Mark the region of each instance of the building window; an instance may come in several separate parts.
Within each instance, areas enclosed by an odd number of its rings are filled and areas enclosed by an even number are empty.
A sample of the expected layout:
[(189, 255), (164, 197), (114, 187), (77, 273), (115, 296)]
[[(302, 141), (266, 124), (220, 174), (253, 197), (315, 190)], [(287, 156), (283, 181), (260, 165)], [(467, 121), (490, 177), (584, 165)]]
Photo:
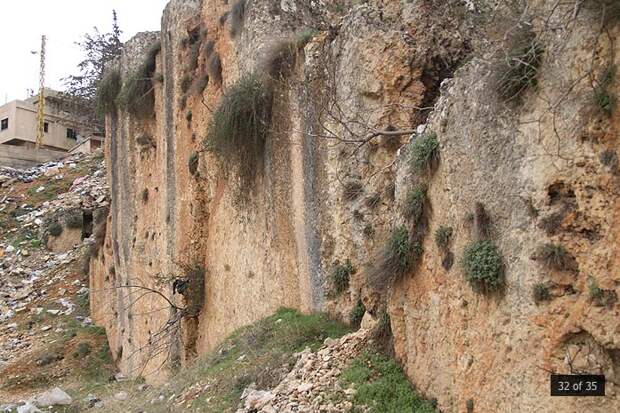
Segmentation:
[(77, 134), (75, 130), (73, 129), (68, 128), (67, 131), (66, 137), (69, 139), (73, 139), (76, 140), (77, 138)]
[(49, 124), (48, 122), (44, 122), (44, 132), (47, 133), (49, 132)]
[(9, 119), (7, 118), (3, 119), (2, 119), (0, 123), (0, 130), (4, 130), (8, 129), (9, 125)]

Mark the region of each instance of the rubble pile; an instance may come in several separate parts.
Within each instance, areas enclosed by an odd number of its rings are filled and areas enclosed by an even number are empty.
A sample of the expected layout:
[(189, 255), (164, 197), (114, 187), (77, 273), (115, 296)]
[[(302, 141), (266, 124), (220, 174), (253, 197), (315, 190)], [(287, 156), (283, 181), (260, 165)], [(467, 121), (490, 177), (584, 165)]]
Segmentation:
[[(15, 320), (31, 317), (55, 317), (72, 315), (76, 305), (70, 297), (88, 294), (87, 284), (79, 280), (66, 280), (71, 273), (70, 264), (79, 262), (84, 255), (85, 247), (94, 241), (88, 237), (68, 250), (57, 253), (47, 251), (38, 236), (47, 219), (62, 211), (77, 210), (94, 210), (108, 205), (109, 199), (103, 160), (99, 154), (87, 155), (79, 154), (60, 162), (48, 163), (26, 171), (20, 171), (12, 168), (0, 167), (0, 219), (4, 210), (11, 211), (13, 219), (0, 220), (0, 334), (3, 338), (0, 342), (0, 368), (32, 347), (41, 337), (54, 332), (52, 323), (34, 328), (23, 327)], [(44, 191), (35, 186), (40, 178), (42, 186), (51, 181), (64, 179), (74, 176), (69, 192), (57, 194), (47, 201), (37, 204), (31, 201), (29, 194), (19, 183), (35, 184), (29, 188), (36, 193)], [(91, 166), (82, 175), (75, 172), (84, 165)], [(87, 325), (91, 322), (88, 318), (79, 317), (79, 322)], [(15, 239), (17, 234), (28, 234), (23, 237)], [(45, 301), (45, 306), (39, 304)]]
[(355, 395), (355, 388), (343, 388), (339, 379), (341, 373), (353, 359), (359, 356), (367, 347), (371, 330), (361, 329), (356, 332), (346, 335), (339, 339), (326, 338), (324, 347), (313, 353), (309, 348), (298, 354), (298, 359), (294, 367), (278, 385), (272, 390), (260, 390), (253, 384), (246, 388), (242, 396), (244, 404), (243, 408), (238, 409), (236, 413), (250, 413), (261, 412), (265, 413), (312, 412), (345, 412), (353, 410), (353, 403), (349, 400)]

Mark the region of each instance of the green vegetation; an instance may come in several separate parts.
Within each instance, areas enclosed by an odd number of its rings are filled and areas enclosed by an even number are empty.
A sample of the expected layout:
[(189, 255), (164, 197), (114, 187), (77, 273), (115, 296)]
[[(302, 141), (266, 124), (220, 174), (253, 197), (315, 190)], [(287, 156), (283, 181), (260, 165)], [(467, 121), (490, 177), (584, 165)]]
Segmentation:
[(507, 102), (512, 101), (518, 101), (527, 90), (531, 87), (536, 86), (537, 80), (538, 70), (542, 62), (544, 50), (541, 44), (537, 39), (535, 34), (529, 31), (525, 31), (515, 36), (513, 43), (509, 48), (499, 70), (497, 85), (498, 93), (501, 99)]
[(433, 402), (422, 399), (411, 387), (405, 375), (394, 361), (382, 355), (375, 353), (366, 353), (354, 361), (349, 368), (343, 371), (341, 377), (345, 385), (353, 386), (356, 390), (354, 398), (354, 404), (368, 406), (370, 413), (433, 413), (437, 412)]
[[(188, 411), (188, 407), (166, 402), (172, 394), (181, 395), (198, 382), (211, 384), (209, 391), (200, 393), (191, 405), (191, 410), (210, 413), (235, 412), (243, 391), (250, 383), (255, 383), (258, 389), (274, 388), (297, 360), (294, 354), (308, 347), (315, 351), (320, 348), (327, 337), (338, 338), (351, 331), (348, 327), (340, 323), (328, 319), (326, 315), (321, 314), (303, 315), (292, 309), (280, 309), (274, 315), (236, 331), (214, 352), (202, 359), (195, 361), (169, 379), (169, 385), (162, 387), (153, 387), (136, 393), (130, 401), (115, 402), (111, 396), (110, 401), (106, 403), (106, 411), (114, 413), (138, 411), (148, 405), (148, 413), (164, 413)], [(165, 394), (163, 400), (158, 399), (160, 394)]]
[(411, 241), (409, 237), (409, 232), (405, 226), (399, 226), (393, 231), (384, 248), (368, 275), (369, 282), (376, 288), (382, 289), (391, 285), (398, 279), (405, 275), (421, 257), (422, 253), (422, 244), (418, 241)]
[(97, 89), (96, 100), (97, 112), (101, 115), (114, 112), (116, 109), (116, 100), (122, 86), (122, 82), (120, 72), (118, 69), (114, 69), (107, 72), (100, 82)]
[(538, 304), (542, 302), (551, 300), (553, 298), (552, 297), (548, 288), (544, 283), (538, 283), (533, 286), (532, 294), (535, 302), (537, 304)]
[(334, 289), (335, 294), (340, 294), (345, 291), (349, 287), (349, 283), (350, 275), (354, 273), (354, 269), (349, 259), (343, 264), (335, 265), (332, 271), (330, 276)]
[(48, 234), (55, 237), (61, 235), (63, 231), (63, 228), (58, 221), (53, 221), (49, 223), (48, 228)]
[(428, 173), (432, 172), (436, 166), (439, 160), (439, 145), (436, 133), (427, 133), (420, 135), (412, 141), (409, 147), (409, 160), (411, 171), (414, 175), (425, 171)]
[(156, 57), (161, 49), (161, 42), (157, 41), (152, 45), (147, 54), (145, 60), (124, 82), (115, 102), (118, 107), (131, 113), (137, 116), (153, 116), (154, 96), (153, 75), (156, 68)]
[(453, 234), (453, 227), (441, 226), (435, 231), (435, 242), (437, 247), (444, 250), (448, 248), (450, 242)]
[(361, 299), (358, 299), (357, 303), (352, 309), (349, 315), (349, 319), (350, 325), (355, 328), (359, 328), (364, 315), (366, 312), (366, 308)]
[(256, 75), (246, 75), (228, 89), (219, 106), (213, 115), (208, 128), (207, 138), (205, 142), (205, 149), (212, 152), (224, 162), (237, 168), (243, 185), (248, 189), (256, 176), (259, 163), (262, 159), (265, 145), (271, 121), (272, 91), (268, 88), (260, 77)]
[(503, 276), (502, 259), (497, 248), (494, 243), (488, 240), (476, 241), (470, 244), (465, 248), (462, 261), (462, 265), (465, 272), (466, 278), (474, 290), (486, 293), (497, 291), (503, 286)]
[(407, 193), (404, 206), (403, 215), (414, 225), (420, 222), (424, 212), (426, 203), (427, 202), (426, 195), (426, 188), (421, 185), (417, 185)]
[(562, 245), (547, 243), (538, 248), (537, 257), (546, 267), (559, 271), (575, 271), (577, 267), (575, 259), (570, 255)]
[(594, 102), (603, 112), (609, 116), (612, 114), (616, 104), (616, 97), (609, 91), (610, 87), (614, 80), (616, 68), (612, 65), (611, 65), (605, 69), (597, 83), (594, 89)]
[(588, 291), (590, 300), (598, 306), (611, 308), (618, 300), (617, 293), (612, 290), (605, 290), (600, 288), (598, 284), (594, 278), (590, 278), (588, 284)]

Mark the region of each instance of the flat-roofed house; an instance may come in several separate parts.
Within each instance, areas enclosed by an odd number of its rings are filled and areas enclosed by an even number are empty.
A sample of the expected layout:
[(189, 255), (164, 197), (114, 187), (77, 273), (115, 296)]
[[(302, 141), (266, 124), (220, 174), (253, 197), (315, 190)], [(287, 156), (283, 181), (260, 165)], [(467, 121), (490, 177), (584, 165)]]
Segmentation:
[[(92, 126), (81, 120), (78, 116), (63, 109), (62, 101), (59, 97), (59, 93), (52, 90), (46, 89), (46, 99), (44, 123), (44, 133), (41, 148), (51, 150), (67, 152), (79, 144), (82, 140), (95, 134)], [(38, 95), (25, 100), (15, 100), (0, 107), (0, 144), (31, 148), (35, 148), (38, 126)]]

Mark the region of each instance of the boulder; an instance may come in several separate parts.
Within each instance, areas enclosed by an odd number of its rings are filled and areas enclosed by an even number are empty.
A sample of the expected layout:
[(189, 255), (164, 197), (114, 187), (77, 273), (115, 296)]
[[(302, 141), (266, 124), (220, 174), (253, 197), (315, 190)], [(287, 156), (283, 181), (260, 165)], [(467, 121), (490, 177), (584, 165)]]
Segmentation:
[(70, 405), (72, 402), (72, 398), (60, 388), (57, 387), (53, 389), (43, 393), (35, 398), (35, 404), (40, 407), (44, 407), (66, 405)]

